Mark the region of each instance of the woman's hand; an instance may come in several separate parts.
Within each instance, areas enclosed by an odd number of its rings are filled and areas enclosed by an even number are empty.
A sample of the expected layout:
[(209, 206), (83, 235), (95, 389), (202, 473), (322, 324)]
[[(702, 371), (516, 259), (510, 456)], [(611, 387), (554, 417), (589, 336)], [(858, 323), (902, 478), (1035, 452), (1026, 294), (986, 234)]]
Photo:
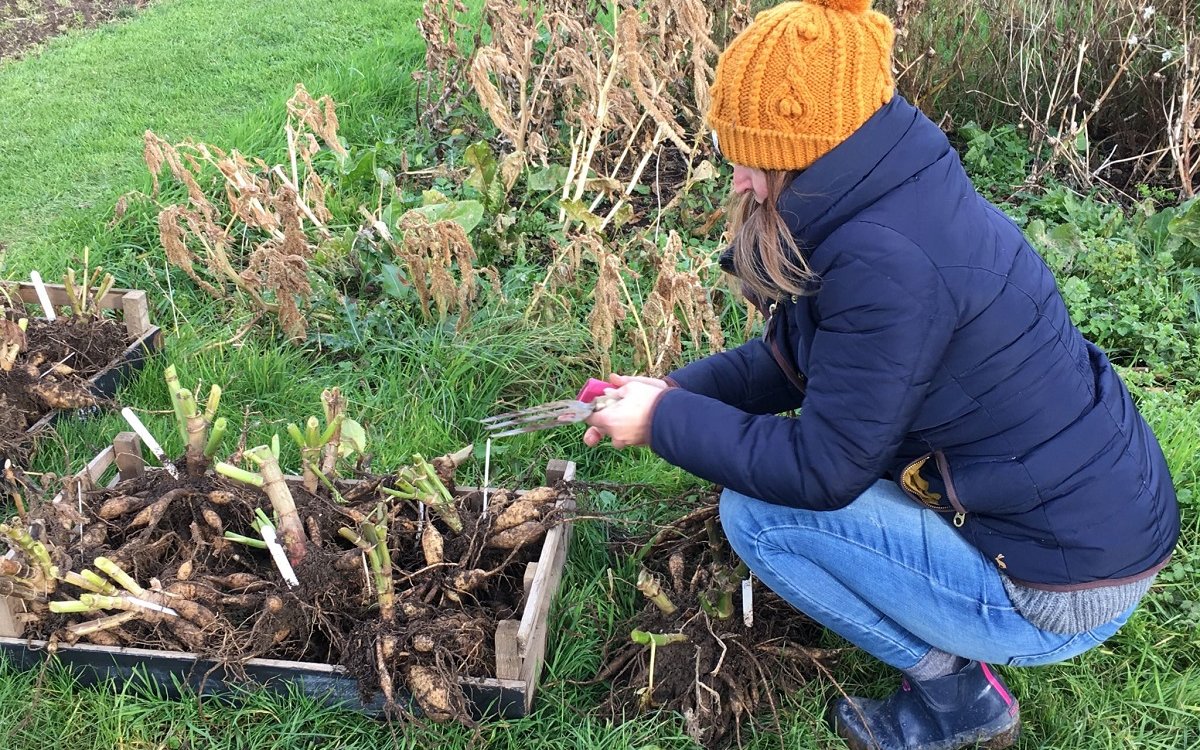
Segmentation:
[(621, 448), (649, 443), (652, 410), (659, 397), (668, 389), (668, 385), (662, 380), (637, 376), (624, 376), (612, 375), (609, 381), (620, 387), (607, 390), (605, 395), (618, 396), (620, 400), (592, 414), (587, 420), (589, 427), (584, 436), (584, 443), (590, 447), (598, 445), (604, 436), (610, 437), (614, 447)]

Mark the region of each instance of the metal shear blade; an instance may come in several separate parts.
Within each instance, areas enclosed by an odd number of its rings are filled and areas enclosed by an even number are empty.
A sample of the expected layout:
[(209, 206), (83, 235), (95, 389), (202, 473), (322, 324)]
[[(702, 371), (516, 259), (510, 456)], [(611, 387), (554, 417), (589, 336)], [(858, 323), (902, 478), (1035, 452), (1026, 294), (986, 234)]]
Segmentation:
[(480, 420), (491, 437), (495, 438), (536, 431), (584, 421), (593, 413), (613, 403), (616, 399), (608, 397), (600, 397), (592, 401), (566, 400), (550, 402), (520, 410), (497, 415)]

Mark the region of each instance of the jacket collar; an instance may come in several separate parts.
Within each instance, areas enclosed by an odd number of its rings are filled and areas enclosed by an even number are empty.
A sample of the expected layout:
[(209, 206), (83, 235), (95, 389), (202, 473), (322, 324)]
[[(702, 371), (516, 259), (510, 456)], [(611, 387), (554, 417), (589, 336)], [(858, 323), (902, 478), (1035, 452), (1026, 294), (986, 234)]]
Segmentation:
[(780, 213), (802, 248), (809, 253), (835, 230), (883, 196), (947, 154), (952, 148), (942, 131), (919, 110), (897, 94), (843, 142), (821, 157), (796, 177), (778, 201)]

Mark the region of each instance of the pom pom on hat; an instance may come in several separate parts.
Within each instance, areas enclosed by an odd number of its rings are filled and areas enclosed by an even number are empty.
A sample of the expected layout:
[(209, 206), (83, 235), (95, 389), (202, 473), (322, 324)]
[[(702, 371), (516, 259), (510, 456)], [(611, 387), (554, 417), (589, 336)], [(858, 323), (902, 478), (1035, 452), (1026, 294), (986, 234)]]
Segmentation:
[(802, 170), (851, 135), (896, 93), (890, 64), (895, 31), (886, 16), (870, 9), (871, 0), (790, 0), (758, 13), (753, 22), (732, 41), (719, 58), (707, 122), (716, 133), (723, 155), (732, 162), (761, 169)]

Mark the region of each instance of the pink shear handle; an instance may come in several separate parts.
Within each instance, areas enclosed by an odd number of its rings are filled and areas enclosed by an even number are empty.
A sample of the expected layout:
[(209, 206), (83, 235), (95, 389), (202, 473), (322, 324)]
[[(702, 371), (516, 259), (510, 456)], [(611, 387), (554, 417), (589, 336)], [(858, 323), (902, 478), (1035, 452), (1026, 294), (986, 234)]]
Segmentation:
[(600, 396), (604, 395), (605, 390), (616, 387), (611, 383), (593, 378), (589, 378), (585, 385), (576, 397), (579, 402), (590, 403)]

